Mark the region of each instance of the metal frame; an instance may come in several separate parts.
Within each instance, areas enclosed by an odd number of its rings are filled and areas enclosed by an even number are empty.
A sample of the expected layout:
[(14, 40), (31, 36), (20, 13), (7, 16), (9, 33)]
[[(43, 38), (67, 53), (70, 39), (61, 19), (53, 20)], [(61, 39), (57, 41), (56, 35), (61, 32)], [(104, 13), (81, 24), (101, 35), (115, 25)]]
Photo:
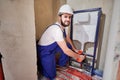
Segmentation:
[[(98, 11), (98, 16), (97, 25), (95, 38), (94, 43), (95, 41), (94, 47), (94, 51), (93, 55), (85, 55), (88, 56), (93, 57), (91, 69), (91, 75), (94, 75), (94, 68), (96, 56), (96, 52), (98, 40), (99, 27), (100, 23), (100, 19), (102, 12), (101, 8), (92, 8), (94, 9), (90, 9), (82, 10), (74, 11), (74, 14), (80, 13), (89, 12)], [(73, 41), (73, 17), (74, 17), (73, 15), (71, 22), (70, 35), (70, 37)]]

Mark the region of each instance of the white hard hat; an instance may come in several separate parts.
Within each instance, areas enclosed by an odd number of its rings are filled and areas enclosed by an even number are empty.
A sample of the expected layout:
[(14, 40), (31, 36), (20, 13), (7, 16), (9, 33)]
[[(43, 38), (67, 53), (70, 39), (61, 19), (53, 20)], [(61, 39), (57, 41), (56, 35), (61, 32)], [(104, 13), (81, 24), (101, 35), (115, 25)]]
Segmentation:
[(73, 11), (71, 7), (67, 4), (65, 4), (61, 6), (58, 12), (58, 15), (60, 15), (64, 13), (72, 14), (73, 16)]

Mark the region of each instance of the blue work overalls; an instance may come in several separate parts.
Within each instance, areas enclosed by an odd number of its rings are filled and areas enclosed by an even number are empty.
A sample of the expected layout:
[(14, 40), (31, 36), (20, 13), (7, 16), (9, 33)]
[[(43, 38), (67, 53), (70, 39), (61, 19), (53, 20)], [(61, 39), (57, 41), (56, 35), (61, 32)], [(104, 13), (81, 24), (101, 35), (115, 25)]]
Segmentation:
[[(42, 75), (50, 79), (51, 80), (53, 80), (56, 76), (56, 65), (55, 54), (58, 52), (61, 54), (58, 62), (58, 65), (63, 66), (65, 66), (67, 62), (69, 59), (69, 58), (62, 50), (58, 45), (57, 42), (55, 42), (51, 44), (46, 46), (42, 46), (38, 45), (37, 47), (38, 51), (38, 56), (39, 60), (38, 58), (39, 62), (38, 64), (40, 67)], [(66, 37), (66, 34), (64, 29), (63, 36)], [(71, 48), (70, 44), (67, 44), (67, 45), (71, 50)]]

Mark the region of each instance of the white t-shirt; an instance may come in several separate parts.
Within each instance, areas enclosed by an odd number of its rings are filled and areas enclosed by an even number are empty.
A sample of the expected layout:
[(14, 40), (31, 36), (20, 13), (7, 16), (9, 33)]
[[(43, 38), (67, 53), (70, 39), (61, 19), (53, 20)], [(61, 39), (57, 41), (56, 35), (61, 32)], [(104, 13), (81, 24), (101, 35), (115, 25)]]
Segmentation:
[[(48, 27), (41, 37), (41, 38), (38, 43), (39, 45), (46, 46), (58, 41), (63, 41), (64, 40), (63, 33), (61, 29), (58, 25), (61, 25), (59, 24), (57, 25), (53, 25)], [(56, 24), (57, 24), (57, 23), (56, 22)]]

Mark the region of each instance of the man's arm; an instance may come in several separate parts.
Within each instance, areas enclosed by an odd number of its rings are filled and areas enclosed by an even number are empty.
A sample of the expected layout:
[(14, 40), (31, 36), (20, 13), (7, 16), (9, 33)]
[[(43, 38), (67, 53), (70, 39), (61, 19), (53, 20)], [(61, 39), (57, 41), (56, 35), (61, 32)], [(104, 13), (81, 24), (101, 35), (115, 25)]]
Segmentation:
[(65, 41), (58, 41), (57, 43), (66, 55), (67, 55), (76, 59), (79, 58), (79, 54), (77, 54), (67, 47), (67, 46)]
[(73, 42), (67, 34), (66, 39), (66, 41), (71, 45), (73, 50), (76, 52), (78, 51), (73, 43)]
[(67, 55), (75, 59), (76, 61), (81, 62), (85, 59), (85, 56), (84, 55), (80, 55), (74, 52), (70, 49), (68, 48), (65, 41), (58, 41), (57, 43), (66, 55)]

